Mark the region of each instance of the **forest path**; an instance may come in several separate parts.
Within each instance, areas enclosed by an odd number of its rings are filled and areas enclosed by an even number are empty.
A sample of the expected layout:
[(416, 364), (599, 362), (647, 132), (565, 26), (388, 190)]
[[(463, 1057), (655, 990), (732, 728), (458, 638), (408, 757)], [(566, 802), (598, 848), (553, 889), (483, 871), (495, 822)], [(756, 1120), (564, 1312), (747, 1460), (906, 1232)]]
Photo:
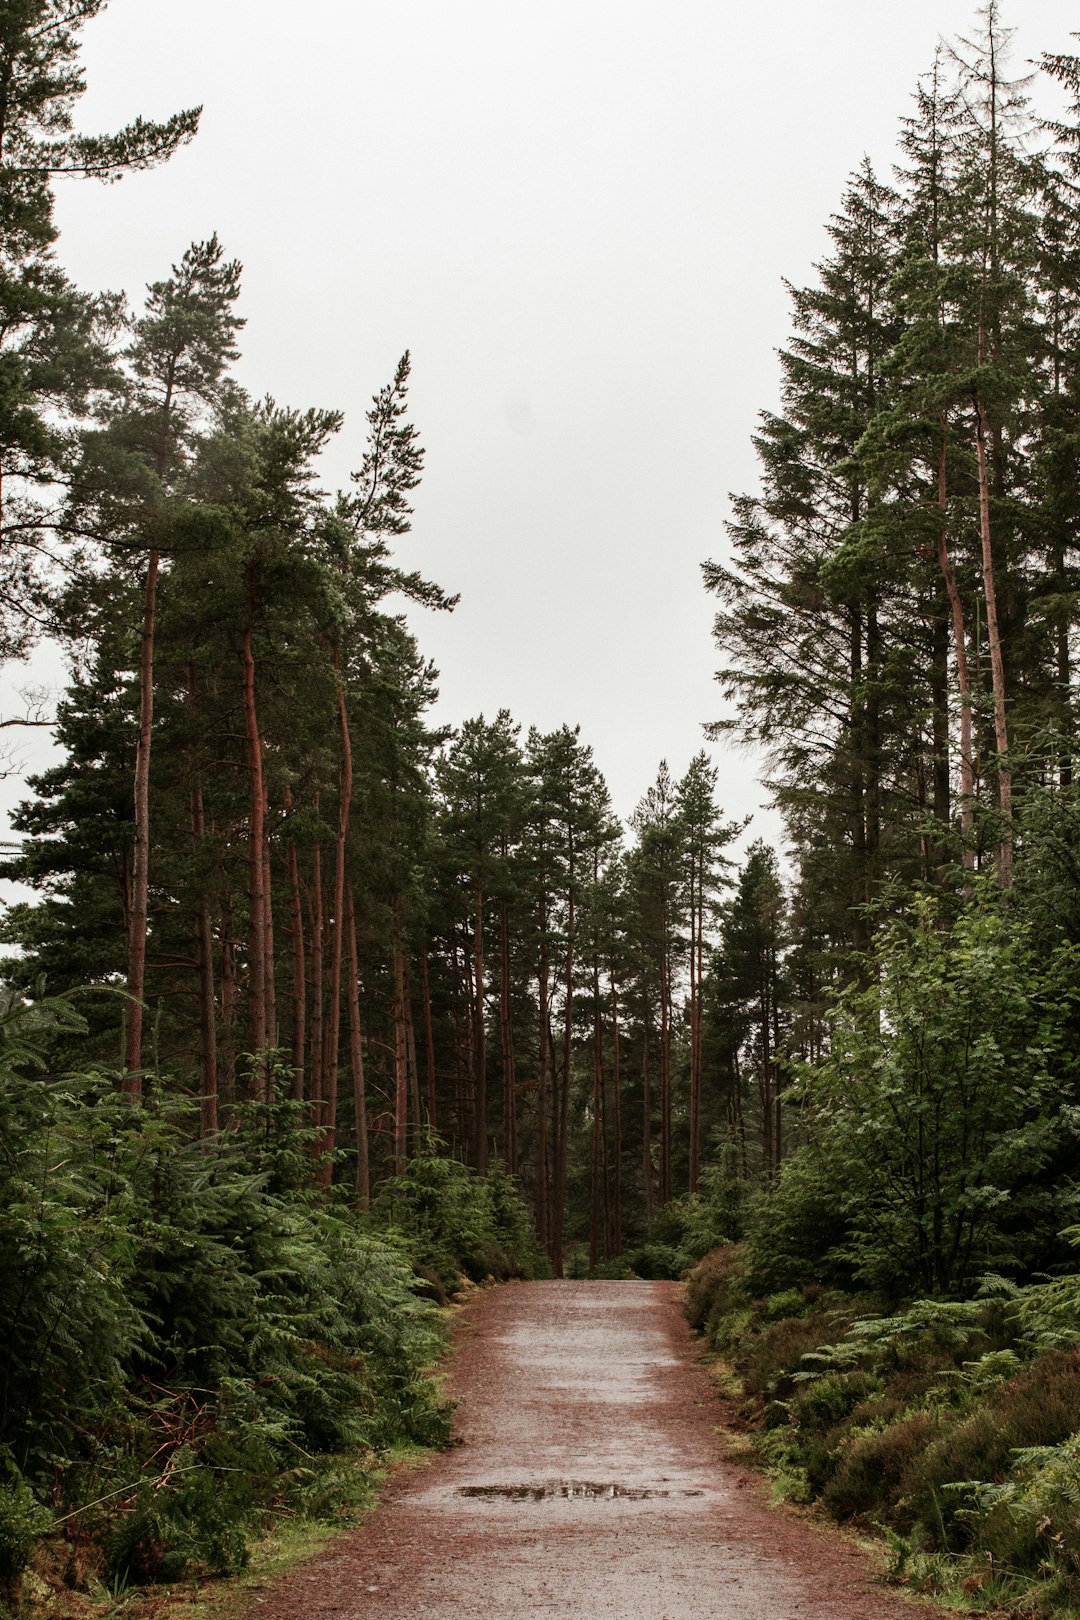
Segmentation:
[(500, 1287), (474, 1299), (462, 1314), (450, 1368), (459, 1446), (393, 1481), (370, 1521), (289, 1576), (246, 1601), (245, 1620), (471, 1620), (535, 1620), (906, 1620), (927, 1611), (874, 1587), (868, 1564), (846, 1537), (766, 1507), (754, 1476), (722, 1460), (716, 1433), (718, 1414), (710, 1382), (680, 1312), (677, 1285), (645, 1282), (549, 1282)]

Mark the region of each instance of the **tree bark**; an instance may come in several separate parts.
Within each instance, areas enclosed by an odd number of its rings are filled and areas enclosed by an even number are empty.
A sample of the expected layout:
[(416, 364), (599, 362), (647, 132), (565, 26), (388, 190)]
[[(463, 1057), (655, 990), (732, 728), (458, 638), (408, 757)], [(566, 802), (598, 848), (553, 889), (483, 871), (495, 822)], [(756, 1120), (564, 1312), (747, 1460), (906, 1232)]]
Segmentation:
[[(336, 839), (331, 950), (326, 1035), (326, 1062), (324, 1071), (320, 1178), (324, 1186), (331, 1186), (337, 1124), (337, 1104), (340, 1033), (341, 984), (345, 928), (345, 869), (353, 783), (351, 740), (344, 687), (339, 675), (336, 690), (336, 698), (341, 744), (341, 766), (339, 780), (338, 826)], [(333, 662), (337, 671), (338, 655), (335, 650)]]
[(620, 1254), (623, 1247), (622, 1218), (622, 1139), (618, 996), (613, 972), (610, 979), (612, 1031), (613, 1147), (614, 1173), (613, 1202), (613, 1253)]
[(407, 1136), (408, 1128), (407, 1105), (407, 1057), (405, 1023), (405, 961), (400, 939), (400, 902), (395, 901), (394, 990), (393, 1016), (394, 1032), (394, 1066), (395, 1088), (394, 1123), (394, 1173), (399, 1176), (404, 1174), (407, 1162)]
[(241, 646), (243, 702), (249, 782), (248, 866), (249, 872), (249, 1040), (253, 1058), (252, 1088), (255, 1100), (266, 1100), (265, 1052), (267, 1045), (266, 1005), (266, 959), (264, 832), (264, 795), (262, 745), (258, 725), (255, 690), (255, 668), (251, 642), (251, 630), (244, 630)]
[(538, 1242), (551, 1254), (551, 1232), (549, 1191), (548, 1122), (550, 1031), (550, 971), (546, 908), (541, 916), (541, 950), (538, 980), (539, 1043), (537, 1093), (536, 1150), (537, 1157), (535, 1203)]
[(972, 872), (975, 866), (974, 830), (974, 770), (971, 679), (968, 661), (964, 610), (949, 553), (946, 519), (947, 507), (947, 423), (944, 414), (941, 419), (941, 439), (938, 470), (938, 505), (940, 516), (938, 539), (938, 558), (951, 609), (960, 711), (960, 803), (963, 867)]
[[(1002, 887), (1010, 888), (1012, 881), (1012, 775), (1008, 760), (1008, 741), (1004, 663), (998, 617), (989, 500), (989, 484), (986, 444), (988, 429), (987, 412), (980, 393), (975, 397), (982, 573), (993, 690), (995, 744), (997, 757), (998, 801), (1004, 827), (997, 859), (997, 875)], [(979, 364), (983, 358), (984, 331), (980, 325), (979, 340)]]
[[(200, 892), (196, 912), (196, 950), (199, 980), (200, 1070), (200, 1136), (205, 1139), (218, 1131), (218, 1085), (217, 1024), (214, 973), (213, 936), (209, 905), (205, 894)], [(205, 822), (201, 781), (196, 773), (193, 781), (190, 798), (193, 843), (198, 861), (205, 839)]]
[[(302, 1103), (305, 1093), (305, 1060), (307, 1007), (306, 994), (306, 971), (303, 916), (298, 857), (295, 843), (291, 838), (287, 845), (287, 871), (290, 899), (290, 931), (292, 952), (293, 1018), (291, 1059), (293, 1072), (292, 1093), (294, 1100)], [(287, 816), (293, 809), (291, 790), (286, 780), (284, 791), (284, 803)]]
[(516, 1103), (516, 1081), (511, 999), (509, 923), (507, 906), (500, 907), (500, 983), (499, 1000), (503, 1093), (503, 1152), (507, 1170), (511, 1176), (516, 1176), (518, 1164)]
[[(312, 858), (312, 882), (310, 908), (310, 934), (311, 992), (310, 1090), (311, 1124), (315, 1131), (321, 1133), (323, 1094), (323, 1024), (325, 941), (321, 846), (316, 842)], [(317, 1155), (320, 1136), (313, 1137), (312, 1156)]]
[(231, 899), (227, 897), (221, 921), (221, 967), (220, 986), (222, 1035), (219, 1080), (222, 1102), (229, 1105), (236, 1099), (236, 1066), (237, 1044), (236, 1034), (238, 994), (235, 941), (233, 937)]
[(425, 1030), (427, 1074), (427, 1125), (432, 1137), (437, 1132), (436, 1097), (436, 1067), (434, 1034), (429, 971), (429, 944), (425, 933), (422, 947), (421, 964)]
[(475, 999), (473, 1018), (474, 1056), (474, 1104), (472, 1157), (474, 1166), (480, 1174), (486, 1173), (488, 1152), (485, 993), (483, 891), (478, 887), (475, 896), (473, 934), (473, 991)]
[(592, 1100), (590, 1232), (590, 1269), (595, 1271), (598, 1262), (601, 1207), (601, 1134), (603, 1118), (603, 1033), (600, 1006), (600, 980), (598, 959), (593, 959), (593, 1077)]
[(146, 949), (148, 926), (149, 836), (149, 785), (154, 699), (154, 652), (159, 555), (157, 549), (150, 549), (145, 586), (140, 661), (140, 713), (134, 784), (134, 833), (128, 951), (124, 1093), (135, 1098), (141, 1094), (142, 1042), (144, 1015)]
[(357, 939), (353, 892), (350, 884), (346, 892), (346, 914), (348, 949), (348, 996), (350, 1039), (350, 1054), (353, 1089), (356, 1144), (356, 1200), (358, 1209), (366, 1210), (370, 1202), (370, 1175), (365, 1076), (363, 1062)]

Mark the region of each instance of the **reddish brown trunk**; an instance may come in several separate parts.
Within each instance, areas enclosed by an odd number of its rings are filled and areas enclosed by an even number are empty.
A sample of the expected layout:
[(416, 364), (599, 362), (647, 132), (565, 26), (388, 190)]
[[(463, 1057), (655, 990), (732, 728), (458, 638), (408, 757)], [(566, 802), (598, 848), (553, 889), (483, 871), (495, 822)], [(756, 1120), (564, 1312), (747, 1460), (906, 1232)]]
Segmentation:
[(405, 1026), (405, 963), (404, 954), (399, 943), (395, 948), (394, 961), (394, 1002), (393, 1006), (395, 1095), (394, 1118), (394, 1174), (403, 1175), (407, 1162), (407, 1052)]
[(264, 922), (264, 953), (266, 1024), (268, 1046), (275, 1048), (279, 1045), (277, 1022), (275, 960), (272, 897), (272, 882), (269, 839), (267, 830), (269, 822), (269, 807), (264, 782), (263, 819), (264, 823), (263, 882)]
[[(196, 913), (196, 950), (199, 980), (200, 1071), (200, 1136), (204, 1138), (217, 1132), (218, 1126), (218, 1088), (217, 1031), (211, 918), (205, 895), (200, 895)], [(190, 801), (193, 842), (198, 861), (205, 835), (204, 811), (201, 785), (196, 775), (191, 791)]]
[[(1012, 776), (1008, 761), (1008, 742), (1004, 662), (999, 627), (992, 544), (986, 442), (988, 428), (986, 407), (978, 393), (975, 400), (977, 420), (976, 435), (977, 445), (982, 573), (993, 689), (995, 742), (997, 758), (998, 798), (1004, 829), (997, 860), (997, 875), (1002, 886), (1008, 888), (1012, 882)], [(979, 364), (983, 358), (984, 331), (980, 326), (979, 341)]]
[(488, 1154), (486, 1051), (485, 987), (483, 893), (478, 888), (475, 898), (473, 938), (473, 991), (475, 999), (473, 1026), (475, 1051), (473, 1068), (474, 1074), (473, 1162), (479, 1173), (486, 1173)]
[(145, 584), (140, 662), (140, 716), (134, 780), (134, 831), (128, 947), (124, 1093), (133, 1097), (141, 1094), (142, 1044), (144, 1014), (146, 947), (148, 925), (149, 827), (149, 787), (154, 697), (154, 651), (159, 555), (156, 549), (150, 550)]
[(475, 1016), (475, 996), (472, 972), (472, 953), (465, 938), (461, 938), (455, 929), (454, 958), (461, 1003), (464, 1014), (457, 1077), (457, 1131), (464, 1152), (471, 1156), (473, 1149), (475, 1118), (475, 1071), (476, 1047), (474, 1026)]
[(255, 692), (255, 672), (250, 628), (243, 632), (241, 651), (243, 679), (242, 683), (249, 782), (248, 864), (249, 868), (249, 1045), (254, 1057), (253, 1092), (257, 1100), (266, 1097), (265, 1051), (267, 1044), (266, 1006), (264, 816), (264, 796), (262, 746), (258, 725)]
[(662, 952), (660, 978), (660, 1106), (661, 1122), (659, 1196), (662, 1207), (670, 1202), (672, 1194), (671, 1175), (671, 1068), (672, 1010), (671, 972), (668, 932), (668, 918), (665, 904), (662, 917)]
[(612, 1253), (620, 1254), (623, 1246), (622, 1223), (622, 1177), (621, 1173), (622, 1147), (618, 996), (613, 973), (610, 980), (611, 992), (612, 1040), (613, 1142), (614, 1176), (613, 1199), (613, 1236)]
[[(312, 994), (311, 1001), (310, 1079), (311, 1124), (316, 1131), (320, 1131), (322, 1123), (323, 1071), (323, 1013), (324, 991), (324, 914), (321, 865), (321, 846), (316, 844), (313, 852), (310, 912), (310, 953)], [(319, 1138), (315, 1137), (312, 1149), (313, 1154), (317, 1153)]]
[(511, 1000), (509, 927), (507, 909), (504, 905), (500, 911), (500, 1034), (503, 1088), (503, 1130), (504, 1158), (509, 1174), (516, 1177), (518, 1153), (517, 1147), (516, 1082)]
[(425, 934), (422, 948), (421, 963), (426, 1049), (427, 1075), (427, 1121), (428, 1129), (433, 1135), (437, 1132), (435, 1049), (429, 973), (429, 952), (428, 941)]
[(236, 966), (236, 948), (232, 930), (232, 908), (230, 900), (226, 905), (221, 924), (221, 1011), (222, 1035), (220, 1072), (219, 1077), (223, 1101), (230, 1103), (236, 1098), (236, 1062), (237, 1044), (236, 1035), (238, 990)]
[(542, 940), (538, 984), (539, 1043), (537, 1089), (536, 1150), (537, 1155), (535, 1201), (538, 1242), (550, 1251), (550, 1219), (548, 1137), (548, 1103), (550, 1092), (550, 972), (548, 954), (546, 913), (541, 920)]
[(594, 1008), (593, 1031), (593, 1077), (592, 1102), (590, 1226), (590, 1268), (595, 1271), (599, 1256), (599, 1238), (601, 1214), (601, 1136), (603, 1117), (603, 1055), (602, 1046), (603, 1034), (600, 1010), (600, 991), (599, 964), (594, 958), (593, 971), (593, 994)]
[[(332, 930), (322, 1121), (323, 1125), (321, 1179), (328, 1187), (332, 1180), (332, 1160), (336, 1137), (340, 1025), (341, 980), (345, 929), (345, 866), (353, 781), (351, 742), (344, 688), (339, 678), (337, 686), (337, 704), (342, 756), (339, 786), (339, 810), (335, 857)], [(334, 663), (336, 669), (338, 660), (335, 652)]]
[(697, 1192), (700, 1170), (700, 1072), (701, 1062), (700, 987), (702, 980), (702, 937), (704, 929), (703, 904), (703, 870), (699, 871), (695, 850), (692, 860), (690, 887), (690, 933), (689, 946), (690, 992), (689, 1016), (690, 1028), (690, 1127), (689, 1154), (689, 1190), (692, 1195)]
[[(293, 1074), (292, 1093), (294, 1100), (302, 1102), (305, 1092), (304, 1066), (306, 1038), (306, 974), (303, 915), (297, 851), (295, 843), (291, 839), (287, 846), (287, 871), (290, 900), (290, 930), (292, 953), (293, 1020), (291, 1057)], [(284, 802), (287, 815), (292, 812), (293, 804), (290, 786), (286, 781), (284, 792)]]
[(646, 1013), (642, 1049), (643, 1134), (642, 1150), (643, 1160), (642, 1165), (646, 1221), (651, 1221), (654, 1213), (654, 1199), (652, 1153), (651, 1081), (649, 1061), (650, 1053), (648, 1012)]
[(563, 1240), (566, 1206), (567, 1170), (569, 1131), (569, 1111), (572, 1063), (573, 980), (575, 920), (574, 871), (574, 850), (571, 842), (568, 880), (566, 961), (565, 965), (562, 1049), (562, 1060), (556, 1075), (557, 1098), (555, 1098), (553, 1187), (551, 1220), (552, 1230), (552, 1258), (556, 1277), (563, 1275)]
[(943, 414), (941, 421), (941, 440), (938, 470), (938, 506), (940, 514), (938, 541), (938, 561), (945, 583), (951, 609), (959, 697), (961, 828), (963, 844), (963, 866), (970, 871), (975, 866), (974, 829), (974, 764), (972, 730), (972, 693), (967, 651), (964, 611), (949, 553), (946, 521), (947, 505), (947, 421)]
[(412, 1145), (414, 1152), (419, 1149), (422, 1139), (422, 1120), (411, 985), (406, 971), (405, 1016), (406, 1054), (409, 1097), (409, 1110), (413, 1128)]
[(353, 1089), (356, 1144), (356, 1201), (360, 1209), (366, 1209), (370, 1201), (370, 1179), (365, 1077), (363, 1064), (357, 940), (353, 894), (350, 885), (346, 892), (346, 913), (348, 948), (348, 996), (350, 1039), (350, 1053)]

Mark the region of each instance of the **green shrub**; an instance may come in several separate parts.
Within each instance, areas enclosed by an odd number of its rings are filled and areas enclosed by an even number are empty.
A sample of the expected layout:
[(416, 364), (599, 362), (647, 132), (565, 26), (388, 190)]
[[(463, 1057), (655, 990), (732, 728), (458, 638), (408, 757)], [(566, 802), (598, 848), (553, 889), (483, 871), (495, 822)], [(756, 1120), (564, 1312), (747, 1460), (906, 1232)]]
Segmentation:
[(803, 1365), (803, 1356), (817, 1349), (835, 1335), (837, 1323), (834, 1314), (817, 1312), (808, 1316), (788, 1317), (765, 1324), (759, 1332), (744, 1339), (735, 1358), (736, 1367), (742, 1376), (748, 1394), (765, 1398), (787, 1399), (795, 1392), (795, 1380)]
[(109, 1571), (117, 1578), (139, 1582), (179, 1579), (192, 1574), (234, 1574), (246, 1566), (252, 1499), (245, 1482), (237, 1485), (228, 1473), (190, 1463), (188, 1454), (180, 1451), (170, 1474), (143, 1483), (133, 1499), (111, 1520), (106, 1539), (106, 1554)]
[(742, 1246), (730, 1244), (713, 1249), (692, 1268), (687, 1277), (685, 1311), (691, 1326), (702, 1333), (715, 1345), (719, 1323), (742, 1303), (741, 1287), (744, 1259)]
[(948, 1550), (961, 1550), (971, 1544), (975, 1523), (969, 1510), (979, 1499), (978, 1485), (1006, 1483), (1019, 1451), (1060, 1446), (1080, 1430), (1080, 1352), (1054, 1352), (1039, 1358), (1019, 1376), (994, 1387), (985, 1403), (969, 1414), (953, 1413), (941, 1422), (940, 1432), (921, 1457), (912, 1461), (900, 1486), (913, 1516), (931, 1533), (936, 1533)]
[(839, 1424), (867, 1400), (868, 1396), (875, 1392), (873, 1381), (867, 1373), (859, 1371), (844, 1373), (831, 1373), (796, 1388), (795, 1407), (799, 1424), (804, 1427), (826, 1431)]
[(1012, 1478), (1004, 1484), (976, 1489), (974, 1508), (968, 1511), (972, 1540), (1003, 1569), (1051, 1572), (1064, 1599), (1080, 1600), (1080, 1435), (1075, 1435), (1059, 1446), (1027, 1448), (1013, 1455)]
[(647, 1280), (677, 1280), (682, 1274), (683, 1266), (680, 1251), (669, 1244), (657, 1241), (651, 1241), (626, 1252), (624, 1259), (631, 1272), (639, 1278)]
[(463, 1277), (474, 1282), (544, 1275), (546, 1270), (522, 1198), (503, 1167), (497, 1164), (483, 1177), (453, 1159), (426, 1155), (411, 1160), (402, 1176), (389, 1178), (378, 1188), (371, 1211), (377, 1224), (398, 1236), (418, 1267), (448, 1295), (457, 1290)]
[(896, 1505), (901, 1485), (911, 1465), (919, 1459), (936, 1434), (936, 1421), (929, 1413), (918, 1413), (883, 1430), (851, 1434), (835, 1471), (824, 1488), (824, 1499), (831, 1512), (840, 1519), (855, 1517), (884, 1518), (898, 1528), (910, 1528), (911, 1516), (898, 1511)]
[(9, 1467), (6, 1478), (0, 1479), (0, 1602), (14, 1604), (20, 1579), (29, 1561), (35, 1541), (49, 1528), (51, 1516), (38, 1501), (33, 1492), (14, 1467)]

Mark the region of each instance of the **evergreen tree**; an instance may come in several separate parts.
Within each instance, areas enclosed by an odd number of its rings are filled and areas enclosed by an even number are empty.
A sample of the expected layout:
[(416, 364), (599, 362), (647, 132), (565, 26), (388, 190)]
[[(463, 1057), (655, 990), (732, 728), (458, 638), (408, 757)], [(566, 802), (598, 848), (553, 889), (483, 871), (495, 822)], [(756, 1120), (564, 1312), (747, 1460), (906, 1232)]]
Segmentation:
[(64, 176), (88, 176), (107, 182), (166, 160), (198, 129), (199, 109), (182, 112), (160, 124), (140, 118), (111, 136), (85, 136), (74, 133), (73, 107), (86, 86), (77, 60), (83, 27), (102, 10), (106, 0), (13, 0), (0, 15), (0, 520), (4, 539), (0, 589), (0, 653), (19, 654), (33, 636), (49, 571), (40, 565), (60, 527), (50, 494), (55, 483), (72, 477), (72, 429), (115, 383), (108, 346), (120, 316), (119, 302), (110, 296), (93, 298), (76, 290), (55, 259), (54, 182)]

